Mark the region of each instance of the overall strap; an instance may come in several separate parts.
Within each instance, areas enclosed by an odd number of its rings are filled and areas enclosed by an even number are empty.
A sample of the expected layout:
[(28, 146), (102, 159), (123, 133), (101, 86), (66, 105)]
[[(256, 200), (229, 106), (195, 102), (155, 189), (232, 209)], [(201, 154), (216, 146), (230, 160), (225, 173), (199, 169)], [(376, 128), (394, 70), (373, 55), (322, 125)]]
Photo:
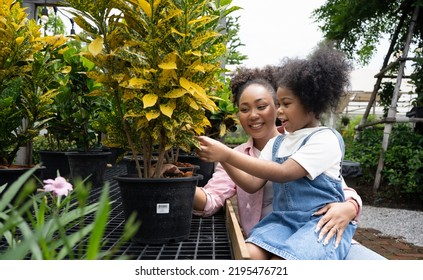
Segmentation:
[(338, 140), (341, 150), (341, 155), (342, 153), (340, 164), (340, 175), (342, 172), (342, 163), (344, 159), (345, 148), (343, 139), (340, 133), (336, 130), (332, 128), (326, 127), (324, 127), (311, 133), (305, 138), (299, 148), (301, 148), (309, 139), (312, 135), (316, 133), (325, 129), (329, 129), (330, 130), (334, 133)]
[(277, 136), (274, 142), (272, 150), (272, 161), (276, 161), (276, 158), (277, 152), (279, 149), (280, 145), (285, 137), (285, 134), (281, 134)]

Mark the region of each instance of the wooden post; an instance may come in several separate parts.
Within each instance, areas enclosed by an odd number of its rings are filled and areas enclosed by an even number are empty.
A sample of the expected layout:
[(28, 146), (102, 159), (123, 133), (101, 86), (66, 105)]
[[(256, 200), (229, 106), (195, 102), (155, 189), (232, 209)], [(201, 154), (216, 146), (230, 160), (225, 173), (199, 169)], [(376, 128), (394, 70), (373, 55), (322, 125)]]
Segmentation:
[[(395, 119), (396, 115), (397, 102), (400, 90), (402, 78), (403, 78), (405, 65), (407, 58), (412, 37), (414, 28), (419, 12), (419, 8), (418, 4), (415, 8), (409, 28), (409, 29), (403, 52), (402, 54), (397, 78), (390, 107), (388, 111), (387, 119)], [(381, 177), (381, 172), (383, 168), (384, 164), (385, 153), (388, 147), (389, 139), (392, 129), (394, 123), (386, 123), (384, 129), (383, 139), (382, 144), (382, 148), (375, 176), (375, 180), (373, 188), (373, 192), (377, 191), (380, 185)]]

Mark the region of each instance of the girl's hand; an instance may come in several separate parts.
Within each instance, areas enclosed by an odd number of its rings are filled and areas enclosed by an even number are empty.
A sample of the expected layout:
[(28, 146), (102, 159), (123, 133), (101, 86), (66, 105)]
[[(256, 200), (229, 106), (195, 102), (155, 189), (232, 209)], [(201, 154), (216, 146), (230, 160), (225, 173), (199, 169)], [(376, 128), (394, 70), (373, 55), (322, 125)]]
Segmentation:
[(325, 214), (320, 220), (316, 226), (315, 232), (320, 232), (319, 237), (319, 241), (323, 239), (323, 244), (327, 245), (331, 238), (336, 236), (335, 244), (336, 248), (340, 243), (344, 232), (350, 221), (352, 221), (355, 217), (356, 212), (354, 207), (351, 203), (347, 202), (337, 202), (328, 204), (313, 214), (316, 216)]
[(231, 149), (222, 143), (218, 141), (208, 137), (204, 136), (200, 136), (195, 138), (200, 142), (201, 147), (195, 150), (200, 159), (207, 162), (223, 162), (227, 160), (232, 149)]

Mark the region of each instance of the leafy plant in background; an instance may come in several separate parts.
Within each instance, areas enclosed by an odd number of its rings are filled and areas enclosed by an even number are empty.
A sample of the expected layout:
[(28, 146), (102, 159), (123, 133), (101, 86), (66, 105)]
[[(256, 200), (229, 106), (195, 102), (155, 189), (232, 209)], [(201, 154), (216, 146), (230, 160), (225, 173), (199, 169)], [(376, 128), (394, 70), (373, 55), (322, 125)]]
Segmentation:
[(390, 186), (394, 186), (396, 188), (396, 193), (410, 193), (419, 194), (423, 198), (423, 148), (423, 139), (422, 135), (413, 132), (409, 125), (403, 124), (398, 124), (393, 131), (390, 146), (385, 156), (385, 166), (382, 172), (384, 179)]
[(394, 89), (394, 83), (392, 82), (385, 82), (381, 84), (381, 89), (378, 93), (380, 98), (379, 104), (383, 107), (383, 117), (387, 117), (389, 109), (391, 105)]
[(411, 105), (415, 107), (423, 106), (423, 57), (422, 48), (423, 42), (421, 42), (419, 47), (416, 50), (416, 56), (413, 61), (414, 72), (410, 74), (410, 84), (412, 84), (415, 88), (416, 97), (411, 100)]
[[(34, 20), (29, 20), (25, 11), (17, 1), (7, 0), (1, 2), (0, 11), (1, 20), (0, 25), (0, 39), (0, 164), (10, 166), (13, 162), (20, 147), (28, 146), (32, 140), (46, 126), (46, 122), (52, 114), (50, 106), (56, 93), (56, 89), (47, 87), (56, 78), (57, 68), (57, 62), (51, 54), (62, 47), (66, 40), (63, 36), (53, 36), (41, 37), (40, 28)], [(30, 165), (31, 161), (26, 163)]]
[[(24, 188), (24, 183), (35, 170), (31, 169), (23, 175), (8, 188), (0, 187), (0, 241), (6, 243), (0, 251), (0, 259), (11, 259), (15, 260), (24, 259), (109, 259), (114, 250), (105, 252), (101, 250), (102, 240), (109, 216), (110, 208), (109, 188), (107, 184), (103, 187), (100, 199), (92, 204), (89, 200), (89, 189), (85, 186), (83, 181), (76, 182), (74, 188), (60, 176), (55, 179), (45, 180), (44, 190), (22, 200), (17, 199)], [(127, 242), (134, 233), (138, 226), (133, 219), (129, 219), (121, 238), (121, 242)], [(34, 181), (27, 183), (32, 185), (31, 189), (35, 188)], [(115, 250), (119, 250), (119, 244), (116, 244)]]
[(59, 84), (58, 89), (58, 93), (55, 97), (51, 107), (54, 113), (47, 123), (48, 124), (46, 137), (51, 145), (51, 149), (55, 148), (59, 151), (66, 151), (69, 146), (74, 143), (79, 151), (87, 151), (96, 147), (99, 138), (93, 126), (99, 116), (99, 111), (104, 110), (102, 100), (97, 96), (89, 94), (101, 86), (93, 80), (87, 77), (86, 72), (93, 69), (95, 65), (80, 54), (83, 49), (80, 42), (74, 41), (69, 41), (66, 45), (66, 49), (56, 55), (60, 59), (61, 75), (56, 80)]
[[(423, 144), (423, 137), (419, 134), (414, 133), (411, 127), (405, 124), (396, 124), (393, 128), (389, 146), (385, 154), (385, 164), (382, 171), (384, 191), (393, 197), (411, 193), (423, 197), (423, 171), (422, 173), (423, 152), (421, 148)], [(361, 131), (355, 140), (352, 133), (347, 130), (343, 135), (346, 145), (346, 151), (345, 158), (360, 163), (363, 173), (362, 183), (371, 185), (373, 181), (377, 166), (381, 148), (381, 143), (383, 136), (383, 127), (367, 128)], [(360, 118), (354, 118), (349, 126), (351, 131), (353, 131), (353, 127), (360, 122)]]
[(237, 109), (234, 105), (231, 99), (232, 95), (230, 87), (230, 77), (220, 76), (221, 83), (217, 88), (209, 94), (214, 97), (217, 106), (219, 110), (215, 112), (207, 112), (206, 115), (210, 122), (211, 126), (207, 128), (205, 134), (210, 137), (214, 138), (219, 139), (226, 135), (226, 132), (229, 131), (233, 132), (237, 130), (238, 119), (236, 115)]

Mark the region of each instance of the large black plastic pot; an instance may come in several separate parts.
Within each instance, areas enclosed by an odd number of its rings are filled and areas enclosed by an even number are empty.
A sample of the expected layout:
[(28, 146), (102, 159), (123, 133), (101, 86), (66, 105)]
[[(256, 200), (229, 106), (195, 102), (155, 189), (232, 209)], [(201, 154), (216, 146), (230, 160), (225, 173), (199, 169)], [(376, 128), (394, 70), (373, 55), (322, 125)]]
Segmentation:
[(193, 200), (196, 186), (198, 182), (203, 176), (197, 175), (190, 177), (156, 178), (139, 178), (128, 175), (113, 177), (118, 182), (122, 199), (124, 209), (124, 213), (126, 220), (135, 211), (137, 219), (141, 224), (138, 231), (133, 237), (133, 241), (144, 244), (163, 244), (171, 242), (178, 242), (187, 239), (189, 236), (192, 218)]
[[(5, 168), (0, 168), (0, 186), (7, 184), (6, 189), (12, 187), (13, 183), (18, 180), (20, 176), (21, 176), (26, 172), (32, 168), (28, 167), (21, 167), (15, 166), (17, 167)], [(37, 182), (43, 177), (43, 173), (47, 167), (43, 166), (38, 166), (36, 167), (31, 167), (36, 169), (30, 178), (31, 180), (31, 178)], [(34, 189), (21, 189), (26, 192), (25, 193), (24, 195), (26, 196), (36, 191), (35, 187)], [(0, 200), (2, 197), (3, 193), (0, 193)], [(15, 198), (19, 196), (20, 195), (16, 195), (14, 199), (12, 200), (15, 201)]]
[(93, 187), (102, 187), (104, 184), (104, 175), (105, 171), (111, 152), (106, 152), (95, 151), (91, 152), (67, 152), (66, 155), (68, 159), (70, 171), (70, 177), (73, 181), (77, 178), (84, 180), (84, 179), (88, 178), (87, 182), (91, 182)]
[(38, 151), (42, 164), (47, 168), (43, 173), (43, 179), (53, 179), (57, 177), (57, 171), (59, 171), (60, 175), (65, 178), (69, 178), (70, 174), (69, 162), (65, 151), (56, 151), (42, 150)]

